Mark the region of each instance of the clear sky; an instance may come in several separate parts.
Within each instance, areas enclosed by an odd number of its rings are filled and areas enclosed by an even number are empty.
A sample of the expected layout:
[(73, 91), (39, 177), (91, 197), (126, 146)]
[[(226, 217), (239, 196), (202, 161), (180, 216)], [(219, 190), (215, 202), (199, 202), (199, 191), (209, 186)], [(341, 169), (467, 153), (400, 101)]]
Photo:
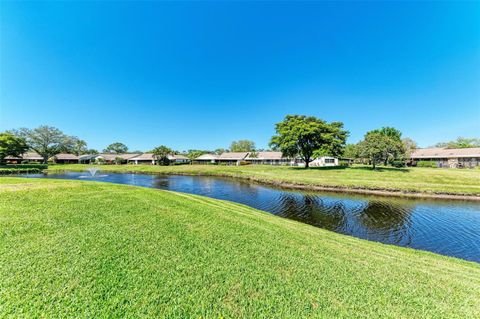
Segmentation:
[(146, 150), (164, 144), (178, 150), (227, 148), (232, 140), (251, 139), (260, 147), (266, 147), (276, 124), (287, 114), (313, 115), (329, 121), (342, 121), (350, 132), (349, 142), (357, 142), (366, 131), (384, 126), (394, 126), (424, 147), (461, 136), (472, 137), (480, 135), (480, 2), (276, 2), (50, 2), (1, 2), (0, 6), (0, 130), (49, 124), (86, 140), (91, 148), (102, 149), (111, 142), (120, 141), (135, 149)]

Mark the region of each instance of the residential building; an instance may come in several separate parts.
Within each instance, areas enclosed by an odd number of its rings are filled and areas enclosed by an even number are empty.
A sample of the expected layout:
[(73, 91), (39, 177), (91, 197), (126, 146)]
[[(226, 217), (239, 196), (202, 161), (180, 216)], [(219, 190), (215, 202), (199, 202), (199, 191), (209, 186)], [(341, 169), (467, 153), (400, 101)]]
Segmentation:
[(324, 157), (320, 157), (315, 159), (311, 162), (309, 166), (312, 167), (322, 167), (337, 166), (339, 165), (339, 161), (338, 158), (325, 156)]
[(240, 165), (241, 162), (245, 161), (245, 160), (249, 153), (247, 152), (223, 152), (216, 160), (219, 164), (232, 165)]
[(78, 162), (81, 164), (90, 164), (94, 162), (95, 162), (95, 158), (99, 155), (97, 154), (85, 154), (78, 156)]
[(19, 164), (23, 162), (36, 163), (42, 163), (43, 159), (38, 153), (34, 152), (27, 152), (18, 157), (9, 156), (5, 157), (6, 163), (9, 164)]
[(99, 154), (94, 157), (96, 158), (94, 158), (96, 162), (104, 162), (107, 164), (114, 164), (116, 163), (117, 159), (121, 159), (125, 163), (131, 158), (138, 156), (140, 154), (120, 154), (102, 153), (104, 154)]
[(202, 155), (194, 159), (193, 162), (195, 164), (215, 164), (217, 160), (219, 157), (219, 155), (213, 154), (202, 154)]
[(434, 161), (437, 167), (452, 168), (472, 168), (480, 165), (480, 148), (462, 148), (458, 149), (440, 148), (424, 148), (415, 150), (410, 157), (410, 165), (415, 166), (420, 161)]
[(294, 165), (296, 160), (292, 159), (283, 157), (282, 152), (272, 151), (266, 151), (264, 152), (250, 152), (245, 159), (245, 161), (251, 164), (275, 165)]
[(68, 164), (79, 163), (79, 158), (77, 155), (73, 154), (63, 153), (61, 153), (54, 156), (49, 160), (51, 160), (56, 164)]
[[(156, 160), (153, 153), (144, 153), (128, 159), (129, 164), (130, 163), (139, 164), (154, 165), (156, 164)], [(173, 163), (181, 164), (188, 163), (189, 159), (185, 156), (176, 154), (172, 155), (168, 155), (168, 159)]]

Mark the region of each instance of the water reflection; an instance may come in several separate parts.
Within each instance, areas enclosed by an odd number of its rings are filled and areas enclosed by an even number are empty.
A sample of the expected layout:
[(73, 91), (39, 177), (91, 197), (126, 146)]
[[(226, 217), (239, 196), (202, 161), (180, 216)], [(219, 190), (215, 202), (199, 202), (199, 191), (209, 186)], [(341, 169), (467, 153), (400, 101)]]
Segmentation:
[[(261, 185), (223, 178), (191, 176), (167, 176), (136, 174), (109, 174), (99, 179), (100, 181), (156, 188), (195, 194), (237, 202), (284, 217), (352, 236), (385, 243), (426, 250), (480, 262), (480, 203), (455, 201), (413, 200), (373, 196), (364, 196), (348, 194), (298, 192), (272, 188)], [(72, 173), (44, 175), (28, 175), (29, 178), (41, 177), (67, 179), (79, 179), (82, 173)]]

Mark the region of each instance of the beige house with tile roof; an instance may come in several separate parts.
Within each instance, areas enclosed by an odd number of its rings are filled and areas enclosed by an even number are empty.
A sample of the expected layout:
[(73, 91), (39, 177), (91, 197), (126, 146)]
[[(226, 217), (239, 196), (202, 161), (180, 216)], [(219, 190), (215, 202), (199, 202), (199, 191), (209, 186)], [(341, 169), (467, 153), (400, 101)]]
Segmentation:
[(38, 154), (39, 153), (33, 152), (27, 152), (18, 157), (9, 156), (5, 157), (6, 162), (9, 164), (19, 164), (23, 161), (25, 161), (39, 163), (43, 162), (43, 157)]
[(453, 168), (473, 167), (480, 166), (480, 148), (463, 148), (459, 149), (437, 148), (426, 148), (422, 149), (418, 149), (413, 152), (410, 157), (412, 166), (415, 166), (418, 161), (434, 161), (438, 167)]

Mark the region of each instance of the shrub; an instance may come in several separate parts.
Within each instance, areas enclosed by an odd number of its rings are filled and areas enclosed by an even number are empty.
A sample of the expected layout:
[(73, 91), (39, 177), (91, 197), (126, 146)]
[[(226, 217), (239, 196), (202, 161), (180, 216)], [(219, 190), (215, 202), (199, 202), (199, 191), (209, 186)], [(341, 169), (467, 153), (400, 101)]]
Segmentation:
[(417, 163), (417, 167), (424, 167), (433, 168), (437, 168), (437, 166), (436, 162), (430, 161), (420, 161), (418, 162)]
[(345, 167), (351, 166), (350, 165), (349, 161), (345, 160), (339, 160), (339, 162), (338, 166)]
[(0, 168), (11, 169), (31, 169), (29, 168), (42, 170), (48, 168), (48, 165), (46, 164), (37, 164), (34, 163), (30, 164), (9, 164), (1, 166), (0, 167)]
[(404, 161), (399, 160), (395, 160), (394, 161), (393, 160), (391, 164), (393, 167), (400, 168), (404, 167), (406, 166)]

